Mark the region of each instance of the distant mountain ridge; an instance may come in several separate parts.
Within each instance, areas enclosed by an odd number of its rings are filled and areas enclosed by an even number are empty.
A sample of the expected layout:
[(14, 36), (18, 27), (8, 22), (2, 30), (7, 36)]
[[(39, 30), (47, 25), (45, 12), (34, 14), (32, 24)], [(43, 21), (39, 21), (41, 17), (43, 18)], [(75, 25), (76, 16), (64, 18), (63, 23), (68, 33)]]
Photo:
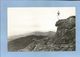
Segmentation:
[(19, 35), (11, 36), (8, 38), (8, 42), (9, 41), (22, 37), (25, 37), (30, 35), (34, 35), (39, 36), (39, 35), (44, 36), (54, 35), (56, 33), (52, 31), (47, 32), (43, 32), (37, 31), (36, 32), (32, 32)]

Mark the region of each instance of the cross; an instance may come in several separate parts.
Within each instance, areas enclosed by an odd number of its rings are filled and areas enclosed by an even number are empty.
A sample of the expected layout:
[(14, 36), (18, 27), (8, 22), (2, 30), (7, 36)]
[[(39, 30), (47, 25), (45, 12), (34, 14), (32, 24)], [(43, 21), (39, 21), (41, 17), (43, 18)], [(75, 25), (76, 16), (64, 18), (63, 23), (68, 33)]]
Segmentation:
[(58, 10), (57, 15), (58, 20), (59, 18), (60, 12)]
[(59, 17), (60, 13), (60, 12), (58, 11), (57, 13)]

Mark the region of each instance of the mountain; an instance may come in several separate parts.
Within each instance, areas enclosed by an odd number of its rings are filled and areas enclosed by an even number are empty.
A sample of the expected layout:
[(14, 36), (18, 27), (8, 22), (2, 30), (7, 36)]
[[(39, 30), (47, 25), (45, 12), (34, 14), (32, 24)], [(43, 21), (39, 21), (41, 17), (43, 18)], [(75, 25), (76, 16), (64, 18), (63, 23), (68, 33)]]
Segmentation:
[(29, 34), (22, 37), (20, 37), (11, 41), (8, 42), (8, 50), (11, 51), (25, 52), (28, 51), (75, 51), (76, 45), (75, 41), (76, 43), (76, 37), (75, 39), (76, 35), (76, 29), (75, 18), (77, 17), (73, 16), (71, 16), (66, 19), (61, 19), (56, 22), (55, 26), (57, 26), (57, 31), (55, 32), (50, 31), (48, 32), (38, 32), (40, 31), (33, 32)]

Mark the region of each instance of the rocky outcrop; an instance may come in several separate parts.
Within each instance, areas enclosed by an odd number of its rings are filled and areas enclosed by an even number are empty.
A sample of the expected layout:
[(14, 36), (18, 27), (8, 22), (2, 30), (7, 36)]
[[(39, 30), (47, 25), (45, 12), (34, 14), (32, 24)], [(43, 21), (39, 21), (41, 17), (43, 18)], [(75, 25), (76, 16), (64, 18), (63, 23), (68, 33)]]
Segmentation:
[[(56, 44), (56, 45), (61, 45), (60, 47), (63, 45), (63, 48), (65, 48), (64, 50), (75, 50), (75, 35), (77, 35), (75, 34), (76, 33), (75, 30), (76, 28), (75, 28), (76, 26), (75, 26), (75, 16), (70, 16), (70, 17), (68, 17), (67, 19), (62, 19), (56, 22), (56, 26), (57, 26), (57, 31), (55, 36), (56, 39), (55, 39), (54, 44)], [(65, 46), (67, 46), (66, 48)], [(64, 45), (66, 45), (64, 46)], [(61, 50), (63, 50), (61, 49)], [(64, 45), (63, 45), (64, 44)]]
[(70, 16), (69, 18), (60, 20), (56, 22), (56, 26), (58, 27), (57, 30), (55, 37), (57, 38), (55, 41), (56, 45), (57, 43), (61, 44), (63, 43), (67, 44), (71, 42), (75, 39), (75, 16)]

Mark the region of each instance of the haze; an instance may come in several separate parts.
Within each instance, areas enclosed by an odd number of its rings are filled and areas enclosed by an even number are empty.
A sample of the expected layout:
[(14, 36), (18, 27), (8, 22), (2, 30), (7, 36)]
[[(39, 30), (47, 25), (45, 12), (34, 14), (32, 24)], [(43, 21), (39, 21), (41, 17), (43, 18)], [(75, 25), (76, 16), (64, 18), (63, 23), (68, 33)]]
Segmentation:
[(59, 9), (60, 13), (59, 19), (64, 19), (70, 16), (75, 15), (75, 7), (9, 7), (7, 10), (7, 15), (8, 19), (7, 17), (8, 23), (7, 21), (8, 29), (8, 36), (11, 36), (18, 35), (31, 32), (38, 31), (46, 32), (51, 31), (55, 31), (55, 33), (57, 29), (55, 25), (55, 24), (58, 19), (57, 18), (57, 13)]

